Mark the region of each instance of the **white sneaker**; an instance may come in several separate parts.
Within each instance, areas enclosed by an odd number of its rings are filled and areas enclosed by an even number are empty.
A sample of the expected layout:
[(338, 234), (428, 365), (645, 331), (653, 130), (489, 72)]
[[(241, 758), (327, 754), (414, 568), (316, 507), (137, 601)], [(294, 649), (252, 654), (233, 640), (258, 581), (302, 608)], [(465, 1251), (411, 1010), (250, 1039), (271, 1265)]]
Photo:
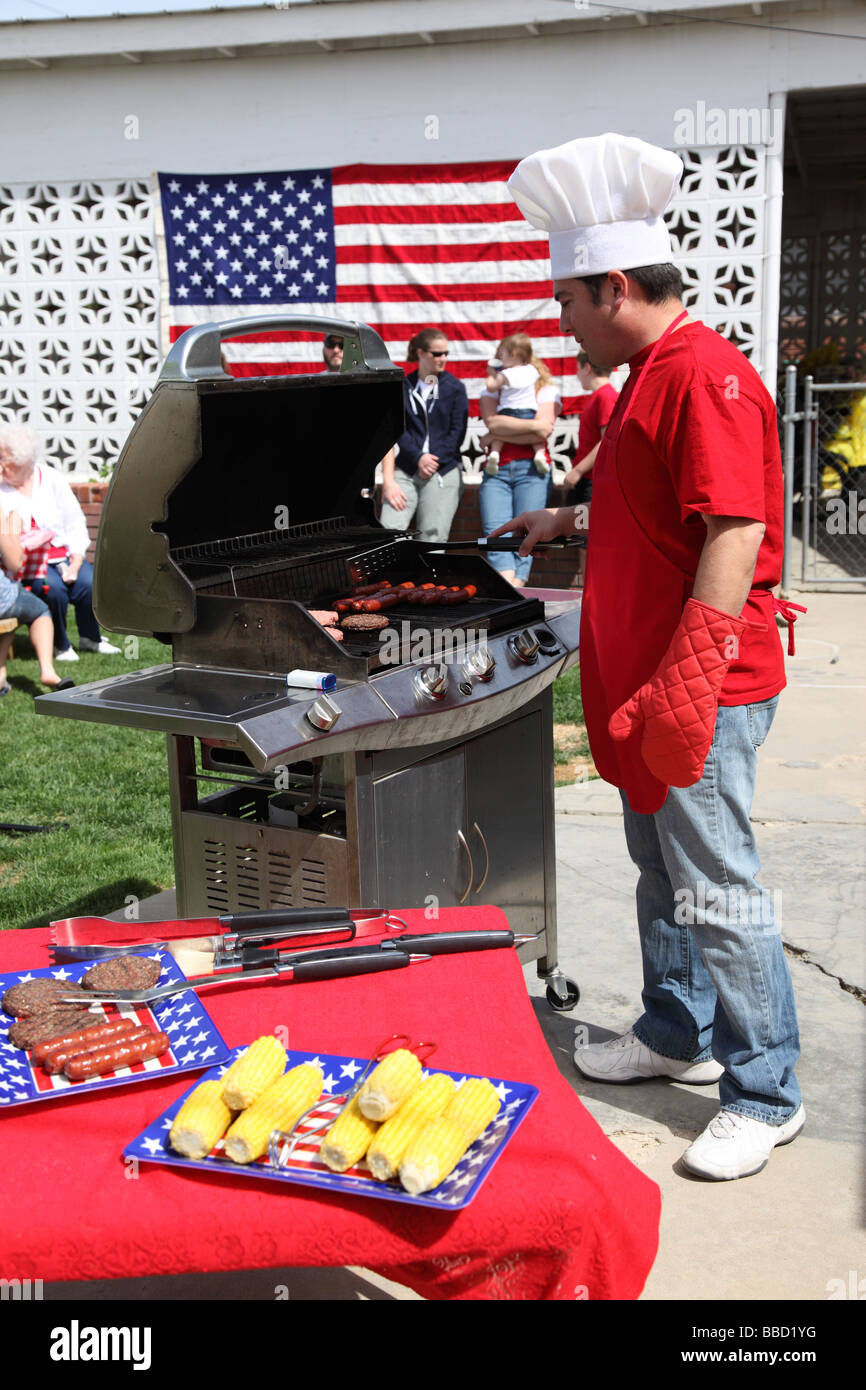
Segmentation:
[(120, 654), (120, 648), (110, 643), (106, 639), (102, 638), (97, 641), (81, 637), (79, 639), (79, 649), (82, 651), (106, 655), (111, 654)]
[(544, 453), (540, 452), (535, 455), (533, 460), (535, 468), (540, 477), (546, 477), (550, 472), (551, 466)]
[(799, 1134), (805, 1122), (805, 1110), (802, 1103), (797, 1111), (782, 1125), (777, 1126), (722, 1109), (704, 1131), (684, 1153), (682, 1159), (683, 1165), (691, 1172), (706, 1178), (717, 1180), (731, 1180), (755, 1174), (765, 1168), (774, 1147), (788, 1144)]
[(54, 661), (76, 662), (79, 660), (79, 656), (71, 646), (63, 650), (54, 652)]
[(488, 476), (496, 476), (499, 471), (499, 454), (489, 456), (485, 464), (485, 471)]
[(697, 1062), (691, 1062), (672, 1059), (653, 1052), (640, 1041), (631, 1028), (626, 1034), (603, 1043), (579, 1046), (574, 1050), (573, 1059), (578, 1070), (585, 1076), (598, 1081), (621, 1083), (656, 1077), (666, 1077), (689, 1084), (708, 1085), (718, 1081), (725, 1069), (713, 1059)]

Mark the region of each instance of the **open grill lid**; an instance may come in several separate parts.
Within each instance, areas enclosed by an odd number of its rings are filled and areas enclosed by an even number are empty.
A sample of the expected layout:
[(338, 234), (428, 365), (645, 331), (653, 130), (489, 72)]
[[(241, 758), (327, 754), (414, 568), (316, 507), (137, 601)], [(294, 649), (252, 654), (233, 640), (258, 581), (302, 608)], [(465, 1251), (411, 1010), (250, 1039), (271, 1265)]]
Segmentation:
[[(343, 539), (382, 538), (381, 529), (370, 525), (361, 490), (372, 485), (375, 469), (403, 429), (403, 371), (393, 364), (379, 335), (366, 325), (331, 319), (280, 315), (203, 325), (189, 330), (172, 346), (154, 390), (123, 447), (103, 508), (94, 567), (94, 604), (100, 623), (110, 631), (142, 634), (186, 632), (196, 624), (196, 591), (179, 558), (195, 547), (216, 545), (234, 538), (286, 531), (286, 554), (319, 532), (323, 550)], [(234, 379), (221, 370), (220, 349), (224, 338), (287, 329), (335, 333), (345, 340), (342, 372), (267, 378)], [(316, 526), (330, 518), (346, 518), (329, 526)]]

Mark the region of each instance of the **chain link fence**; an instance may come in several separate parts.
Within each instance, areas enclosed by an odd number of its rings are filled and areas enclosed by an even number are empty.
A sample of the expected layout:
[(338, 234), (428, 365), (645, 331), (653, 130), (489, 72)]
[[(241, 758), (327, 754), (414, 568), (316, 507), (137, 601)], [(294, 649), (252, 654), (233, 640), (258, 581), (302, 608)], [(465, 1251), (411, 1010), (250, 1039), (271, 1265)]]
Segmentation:
[(785, 479), (785, 557), (781, 587), (788, 589), (794, 577), (806, 587), (866, 584), (866, 382), (816, 382), (811, 375), (798, 384), (795, 365), (787, 367), (782, 415)]

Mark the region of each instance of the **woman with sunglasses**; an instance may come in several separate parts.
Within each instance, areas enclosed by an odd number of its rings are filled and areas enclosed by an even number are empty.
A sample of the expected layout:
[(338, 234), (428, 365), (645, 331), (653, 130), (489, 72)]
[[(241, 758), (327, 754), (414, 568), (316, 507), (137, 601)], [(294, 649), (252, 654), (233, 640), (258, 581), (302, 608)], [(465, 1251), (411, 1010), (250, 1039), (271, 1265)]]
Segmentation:
[(396, 462), (393, 448), (383, 461), (383, 476), (381, 524), (388, 529), (407, 531), (414, 517), (420, 540), (446, 541), (462, 494), (462, 463), (460, 451), (468, 423), (468, 397), (462, 382), (446, 371), (449, 352), (448, 340), (440, 329), (426, 328), (415, 334), (408, 344), (407, 360), (419, 364), (406, 378), (404, 388), (405, 428), (396, 445), (400, 461)]

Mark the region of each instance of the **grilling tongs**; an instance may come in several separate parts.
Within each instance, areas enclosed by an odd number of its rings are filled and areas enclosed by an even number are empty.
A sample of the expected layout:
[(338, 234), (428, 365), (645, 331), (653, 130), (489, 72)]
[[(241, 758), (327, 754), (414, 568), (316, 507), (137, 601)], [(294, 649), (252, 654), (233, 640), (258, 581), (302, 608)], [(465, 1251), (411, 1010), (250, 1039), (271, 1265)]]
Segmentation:
[[(166, 946), (170, 942), (200, 939), (210, 948), (229, 954), (245, 943), (288, 938), (297, 935), (335, 936), (339, 932), (346, 932), (344, 939), (395, 930), (391, 923), (398, 923), (398, 929), (405, 929), (405, 924), (387, 911), (376, 909), (352, 909), (323, 906), (314, 908), (261, 910), (242, 914), (129, 923), (98, 917), (66, 918), (51, 922), (54, 962), (95, 958), (109, 955), (136, 954), (146, 947)], [(368, 919), (380, 925), (373, 931), (360, 929)]]

